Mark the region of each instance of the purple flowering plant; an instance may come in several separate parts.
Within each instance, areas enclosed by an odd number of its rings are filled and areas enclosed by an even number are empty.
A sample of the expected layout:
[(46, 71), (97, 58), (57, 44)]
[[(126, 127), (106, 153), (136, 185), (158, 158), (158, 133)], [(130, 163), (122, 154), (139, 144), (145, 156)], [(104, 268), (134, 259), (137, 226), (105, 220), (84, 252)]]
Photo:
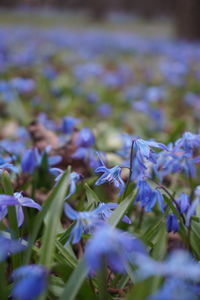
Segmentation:
[[(58, 26), (41, 26), (41, 19), (37, 27), (3, 25), (0, 29), (0, 245), (0, 299), (33, 300), (117, 299), (130, 300), (198, 300), (200, 296), (200, 181), (200, 133), (199, 129), (200, 109), (200, 57), (199, 44), (167, 38), (137, 35), (116, 28), (105, 30), (106, 26), (93, 30), (84, 24), (78, 30), (78, 17), (76, 28)], [(125, 24), (125, 15), (116, 14), (109, 17), (105, 22), (118, 22)]]

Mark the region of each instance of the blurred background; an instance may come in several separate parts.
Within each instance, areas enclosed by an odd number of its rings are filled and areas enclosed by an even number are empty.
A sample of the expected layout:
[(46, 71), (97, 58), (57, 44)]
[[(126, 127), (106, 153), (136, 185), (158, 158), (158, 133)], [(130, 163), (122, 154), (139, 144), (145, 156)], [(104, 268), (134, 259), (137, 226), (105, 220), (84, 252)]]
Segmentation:
[[(15, 18), (19, 18), (19, 22), (29, 21), (33, 23), (35, 21), (29, 19), (31, 13), (36, 19), (43, 17), (49, 20), (50, 16), (54, 22), (59, 20), (63, 23), (65, 22), (65, 18), (71, 16), (77, 16), (80, 20), (97, 22), (114, 21), (117, 23), (129, 22), (137, 20), (142, 20), (148, 24), (152, 24), (156, 20), (160, 20), (160, 25), (163, 29), (161, 22), (168, 25), (168, 30), (176, 37), (187, 40), (200, 40), (200, 17), (199, 19), (200, 4), (200, 0), (128, 0), (75, 0), (0, 0), (0, 6), (1, 12), (0, 16), (1, 22), (10, 21), (11, 13), (15, 12)], [(54, 10), (54, 16), (52, 17), (52, 13)], [(58, 14), (56, 19), (55, 12)], [(73, 19), (74, 23), (78, 21)], [(35, 20), (36, 24), (39, 20)], [(18, 11), (18, 17), (16, 14)], [(23, 18), (29, 18), (27, 20)], [(159, 26), (159, 23), (155, 25)]]

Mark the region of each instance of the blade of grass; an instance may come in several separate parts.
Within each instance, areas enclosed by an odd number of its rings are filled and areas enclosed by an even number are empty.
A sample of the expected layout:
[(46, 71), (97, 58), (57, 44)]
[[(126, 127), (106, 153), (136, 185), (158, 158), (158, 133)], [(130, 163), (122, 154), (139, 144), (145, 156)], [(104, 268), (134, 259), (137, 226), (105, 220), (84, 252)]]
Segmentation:
[(55, 248), (55, 243), (58, 225), (59, 225), (61, 215), (63, 208), (64, 201), (69, 183), (69, 171), (67, 171), (65, 181), (64, 181), (55, 195), (53, 199), (50, 207), (48, 213), (48, 217), (45, 228), (44, 235), (42, 240), (42, 244), (40, 260), (39, 262), (49, 268), (51, 267), (51, 265)]
[(31, 257), (32, 247), (37, 237), (39, 231), (42, 225), (45, 216), (49, 210), (50, 207), (55, 198), (58, 199), (58, 198), (63, 196), (64, 193), (64, 197), (68, 186), (68, 181), (67, 179), (69, 175), (70, 170), (69, 170), (65, 172), (58, 183), (54, 188), (48, 198), (43, 205), (42, 209), (38, 214), (35, 219), (35, 221), (33, 225), (33, 230), (30, 234), (28, 242), (29, 246), (29, 247), (26, 253), (25, 262), (24, 261), (25, 264), (29, 263)]
[[(10, 229), (11, 237), (13, 239), (18, 239), (20, 236), (20, 234), (17, 222), (16, 210), (15, 206), (8, 206), (8, 217)], [(13, 195), (13, 189), (11, 181), (9, 177), (9, 175), (5, 170), (2, 175), (2, 183), (3, 189), (5, 194), (9, 195)], [(22, 259), (21, 254), (19, 253), (13, 256), (12, 255), (12, 259), (13, 267), (14, 269), (21, 265)]]
[(79, 261), (79, 262), (77, 266), (72, 273), (72, 274), (69, 279), (65, 286), (64, 290), (59, 300), (74, 300), (84, 281), (87, 276), (88, 271), (83, 258)]
[(114, 211), (108, 220), (108, 223), (113, 226), (116, 227), (127, 210), (133, 201), (135, 193), (135, 192), (124, 199)]

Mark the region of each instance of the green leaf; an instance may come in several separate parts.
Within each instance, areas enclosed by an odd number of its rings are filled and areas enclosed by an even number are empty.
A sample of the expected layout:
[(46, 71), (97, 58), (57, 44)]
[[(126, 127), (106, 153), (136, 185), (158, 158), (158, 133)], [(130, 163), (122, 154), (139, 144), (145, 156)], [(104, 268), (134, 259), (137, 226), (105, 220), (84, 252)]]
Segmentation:
[(130, 194), (125, 200), (120, 203), (118, 207), (114, 210), (111, 216), (109, 217), (108, 222), (111, 225), (115, 227), (117, 226), (121, 219), (124, 215), (129, 207), (133, 202), (134, 197), (135, 193)]
[[(57, 210), (56, 203), (57, 200), (62, 202), (63, 204), (63, 200), (66, 194), (66, 192), (68, 185), (69, 170), (64, 173), (59, 181), (52, 191), (48, 198), (43, 205), (42, 209), (38, 214), (35, 219), (35, 221), (33, 225), (33, 230), (30, 234), (28, 242), (29, 246), (28, 250), (27, 251), (25, 260), (25, 264), (29, 263), (31, 256), (32, 246), (33, 246), (38, 234), (41, 227), (44, 221), (44, 218), (51, 208), (52, 203), (54, 202), (54, 206), (55, 211)], [(53, 215), (53, 210), (52, 213)], [(54, 219), (54, 214), (53, 217)]]
[(86, 210), (90, 209), (91, 210), (95, 208), (96, 208), (96, 207), (100, 201), (100, 200), (96, 194), (89, 186), (86, 182), (85, 184), (86, 193), (87, 197), (88, 205), (86, 206)]
[(59, 225), (61, 215), (63, 208), (64, 201), (69, 183), (69, 171), (65, 172), (62, 178), (65, 177), (65, 179), (56, 194), (55, 194), (48, 212), (48, 218), (45, 227), (44, 235), (42, 239), (42, 244), (40, 260), (40, 264), (42, 264), (50, 268), (52, 263), (54, 251), (55, 249), (55, 243), (58, 225)]
[[(20, 234), (17, 221), (16, 210), (15, 206), (8, 206), (8, 216), (10, 231), (12, 240), (13, 239), (18, 239), (20, 236)], [(13, 189), (12, 184), (10, 180), (9, 175), (6, 171), (4, 171), (1, 178), (2, 182), (3, 189), (5, 194), (9, 195), (13, 195)], [(14, 268), (20, 267), (22, 259), (20, 253), (16, 253), (18, 254), (12, 256), (13, 269)]]
[(191, 223), (191, 229), (190, 238), (190, 242), (192, 249), (195, 253), (195, 257), (196, 255), (197, 259), (200, 259), (200, 223), (196, 222), (192, 220)]
[(72, 273), (68, 281), (65, 286), (63, 293), (59, 299), (60, 300), (74, 300), (81, 287), (83, 283), (87, 276), (88, 271), (83, 258), (82, 258), (77, 266)]
[(166, 255), (167, 245), (167, 236), (166, 227), (164, 222), (162, 222), (159, 228), (159, 229), (155, 235), (155, 236), (152, 241), (153, 243), (153, 248), (151, 254), (154, 259), (159, 260), (163, 260)]
[(126, 298), (126, 300), (146, 300), (148, 296), (149, 296), (153, 293), (152, 289), (153, 285), (153, 282), (157, 280), (156, 277), (151, 277), (141, 282), (136, 283), (128, 294)]
[(62, 255), (65, 259), (69, 266), (73, 268), (76, 267), (77, 263), (77, 259), (72, 255), (68, 247), (64, 247), (59, 241), (56, 241), (56, 247), (57, 249)]

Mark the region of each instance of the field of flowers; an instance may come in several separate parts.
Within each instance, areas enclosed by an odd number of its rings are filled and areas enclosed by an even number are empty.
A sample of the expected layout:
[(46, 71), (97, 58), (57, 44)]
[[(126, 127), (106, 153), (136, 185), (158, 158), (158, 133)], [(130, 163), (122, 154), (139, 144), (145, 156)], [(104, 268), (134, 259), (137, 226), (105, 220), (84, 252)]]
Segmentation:
[(16, 25), (1, 25), (0, 32), (0, 299), (30, 300), (34, 299), (85, 300), (105, 299), (147, 300), (200, 300), (200, 193), (199, 168), (200, 156), (200, 46), (163, 37), (135, 35), (129, 31), (94, 29), (88, 27), (69, 29), (62, 27), (32, 27)]

